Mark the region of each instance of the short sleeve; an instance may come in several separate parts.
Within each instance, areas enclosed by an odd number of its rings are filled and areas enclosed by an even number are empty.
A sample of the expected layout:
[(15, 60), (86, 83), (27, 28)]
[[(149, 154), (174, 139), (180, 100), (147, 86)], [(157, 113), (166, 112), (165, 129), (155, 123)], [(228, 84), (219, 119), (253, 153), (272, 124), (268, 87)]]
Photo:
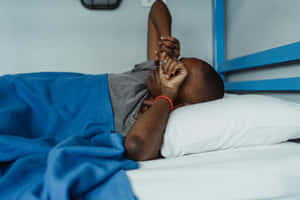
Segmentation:
[(125, 137), (135, 122), (139, 111), (144, 101), (147, 97), (149, 93), (145, 84), (150, 72), (156, 69), (154, 60), (150, 60), (134, 65), (133, 69), (129, 71), (117, 74), (108, 74), (108, 83), (110, 96), (114, 118), (115, 130), (120, 133)]
[(151, 71), (156, 69), (158, 67), (155, 65), (155, 61), (153, 60), (147, 60), (149, 61), (145, 61), (141, 63), (134, 65), (134, 68), (130, 71), (134, 72), (141, 71)]

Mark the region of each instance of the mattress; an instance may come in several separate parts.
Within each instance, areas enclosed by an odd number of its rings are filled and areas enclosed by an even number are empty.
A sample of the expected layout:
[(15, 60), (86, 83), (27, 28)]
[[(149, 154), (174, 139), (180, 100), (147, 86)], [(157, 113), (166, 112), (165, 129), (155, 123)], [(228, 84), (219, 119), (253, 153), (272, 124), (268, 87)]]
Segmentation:
[(279, 144), (264, 146), (243, 148), (203, 153), (191, 155), (170, 159), (161, 159), (150, 161), (139, 162), (140, 168), (136, 170), (126, 171), (134, 191), (138, 199), (143, 200), (180, 200), (184, 199), (189, 200), (196, 199), (215, 200), (245, 200), (252, 199), (261, 200), (266, 199), (271, 200), (296, 200), (300, 199), (300, 144), (289, 142)]

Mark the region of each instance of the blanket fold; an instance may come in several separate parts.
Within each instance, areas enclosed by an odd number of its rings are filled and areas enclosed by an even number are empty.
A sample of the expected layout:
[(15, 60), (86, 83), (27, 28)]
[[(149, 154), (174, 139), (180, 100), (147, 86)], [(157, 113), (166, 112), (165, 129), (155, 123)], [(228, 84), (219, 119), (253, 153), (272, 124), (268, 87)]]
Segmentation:
[(137, 199), (134, 195), (124, 170), (134, 169), (138, 167), (136, 162), (126, 159), (123, 154), (124, 150), (122, 136), (118, 133), (114, 133), (114, 124), (107, 84), (107, 74), (95, 75), (87, 75), (76, 73), (47, 72), (43, 73), (35, 73), (0, 76), (0, 193), (1, 199), (10, 200), (16, 199), (21, 200), (58, 200), (80, 199), (84, 200), (105, 199)]

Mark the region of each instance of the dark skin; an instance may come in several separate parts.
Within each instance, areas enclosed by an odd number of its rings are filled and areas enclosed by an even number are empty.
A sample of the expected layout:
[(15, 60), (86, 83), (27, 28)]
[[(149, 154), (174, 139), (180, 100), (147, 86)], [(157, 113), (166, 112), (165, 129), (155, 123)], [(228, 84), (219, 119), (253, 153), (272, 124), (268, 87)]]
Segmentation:
[(177, 60), (180, 54), (180, 45), (178, 40), (171, 36), (171, 15), (166, 5), (160, 0), (156, 0), (151, 9), (148, 19), (148, 45), (147, 54), (148, 60), (155, 60), (158, 66), (158, 68), (150, 73), (146, 83), (149, 94), (148, 98), (144, 101), (136, 120), (135, 124), (133, 125), (124, 141), (125, 152), (128, 157), (133, 160), (140, 161), (161, 158), (160, 151), (163, 140), (163, 137), (170, 112), (170, 104), (164, 99), (159, 99), (154, 102), (155, 97), (161, 95), (169, 97), (174, 103), (175, 108), (194, 103), (199, 103), (200, 99), (195, 98), (191, 95), (195, 85), (199, 85), (200, 71), (194, 67), (198, 64), (195, 60), (188, 58)]

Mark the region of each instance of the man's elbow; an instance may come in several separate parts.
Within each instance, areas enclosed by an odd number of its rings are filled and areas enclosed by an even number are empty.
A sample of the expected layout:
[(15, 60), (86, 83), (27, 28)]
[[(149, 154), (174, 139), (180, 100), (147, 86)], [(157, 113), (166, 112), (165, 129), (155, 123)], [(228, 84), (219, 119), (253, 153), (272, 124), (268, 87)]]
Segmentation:
[(147, 156), (145, 152), (144, 144), (144, 140), (141, 138), (137, 136), (133, 136), (131, 137), (127, 137), (124, 143), (125, 150), (126, 152), (126, 156), (130, 159), (137, 161), (141, 161), (148, 160)]
[(156, 20), (162, 20), (159, 18), (163, 17), (168, 20), (172, 23), (172, 17), (170, 12), (168, 8), (164, 2), (160, 0), (158, 0), (153, 3), (150, 11), (149, 16), (152, 21), (152, 23), (156, 24)]

